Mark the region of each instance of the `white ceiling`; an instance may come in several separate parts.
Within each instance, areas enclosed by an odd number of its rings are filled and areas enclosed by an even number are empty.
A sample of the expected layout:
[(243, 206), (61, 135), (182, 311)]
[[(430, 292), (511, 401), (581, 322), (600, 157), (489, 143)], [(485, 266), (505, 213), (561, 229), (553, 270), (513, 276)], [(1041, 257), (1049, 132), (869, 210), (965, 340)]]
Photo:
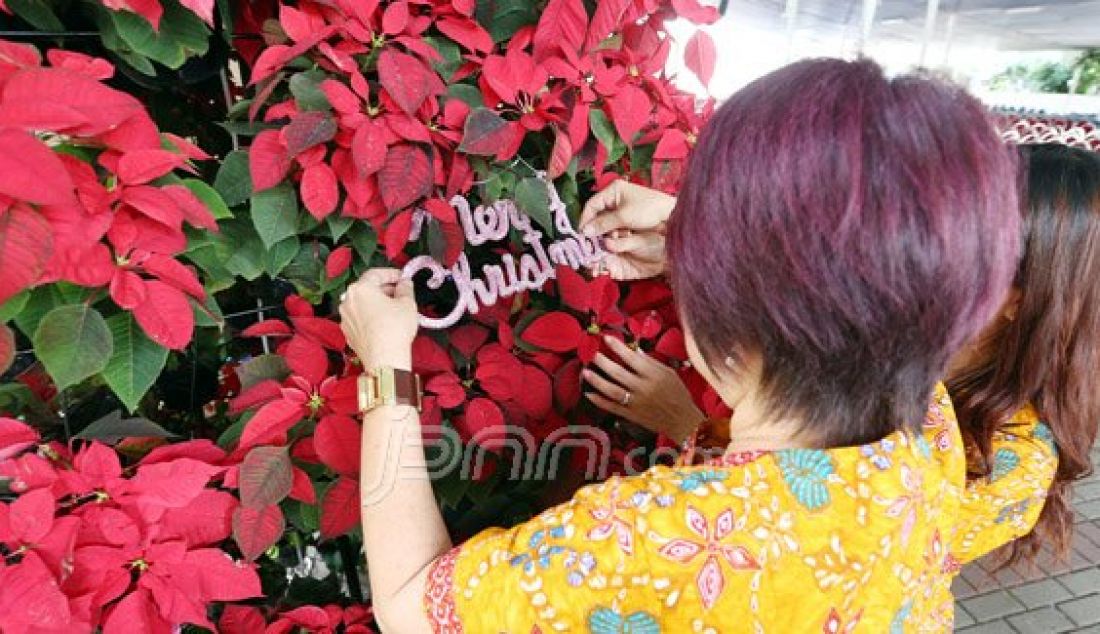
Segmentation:
[[(1100, 0), (940, 0), (934, 38), (942, 41), (947, 36), (950, 22), (951, 38), (955, 43), (990, 46), (1004, 50), (1052, 50), (1100, 47)], [(861, 31), (863, 0), (800, 0), (796, 27), (804, 33), (808, 30), (816, 35), (858, 38)], [(879, 0), (871, 38), (918, 43), (924, 40), (926, 3), (919, 0)], [(784, 32), (788, 26), (782, 15), (786, 0), (731, 0), (727, 18), (759, 30)]]

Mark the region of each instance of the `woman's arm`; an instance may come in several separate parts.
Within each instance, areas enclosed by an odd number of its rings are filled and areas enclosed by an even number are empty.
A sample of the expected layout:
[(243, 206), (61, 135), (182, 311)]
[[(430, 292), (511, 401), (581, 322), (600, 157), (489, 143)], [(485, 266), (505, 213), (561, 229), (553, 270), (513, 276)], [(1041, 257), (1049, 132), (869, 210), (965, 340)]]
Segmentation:
[(1058, 465), (1057, 453), (1049, 429), (1029, 407), (1015, 416), (1011, 424), (995, 433), (992, 443), (993, 463), (991, 476), (968, 481), (962, 496), (959, 514), (960, 528), (951, 547), (951, 555), (960, 563), (967, 563), (1029, 533), (1034, 527), (1043, 507)]
[[(422, 605), (428, 570), (433, 561), (452, 547), (426, 470), (418, 411), (410, 406), (378, 406), (363, 417), (361, 468), (361, 488), (363, 541), (370, 573), (371, 594), (376, 617), (383, 632), (427, 632), (430, 628)], [(411, 282), (401, 280), (397, 269), (372, 269), (350, 287), (340, 308), (343, 330), (366, 371), (382, 368), (411, 370), (411, 349), (419, 321)]]

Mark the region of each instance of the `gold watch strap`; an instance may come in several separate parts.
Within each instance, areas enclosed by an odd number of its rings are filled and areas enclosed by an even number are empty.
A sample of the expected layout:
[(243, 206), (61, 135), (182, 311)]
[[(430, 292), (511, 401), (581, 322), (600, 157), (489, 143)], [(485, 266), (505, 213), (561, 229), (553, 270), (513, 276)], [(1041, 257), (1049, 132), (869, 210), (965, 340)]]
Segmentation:
[(358, 377), (358, 408), (362, 414), (380, 406), (406, 405), (414, 407), (420, 412), (422, 404), (422, 390), (419, 376), (411, 371), (387, 367), (366, 371)]

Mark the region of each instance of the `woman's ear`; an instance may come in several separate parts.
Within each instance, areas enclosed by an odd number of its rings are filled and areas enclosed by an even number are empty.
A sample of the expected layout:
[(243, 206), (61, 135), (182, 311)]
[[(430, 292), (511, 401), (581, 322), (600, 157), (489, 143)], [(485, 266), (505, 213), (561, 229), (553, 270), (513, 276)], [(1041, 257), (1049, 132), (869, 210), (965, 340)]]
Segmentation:
[(1014, 285), (1010, 290), (1006, 299), (1002, 306), (1001, 313), (1002, 318), (1010, 322), (1015, 321), (1017, 316), (1020, 304), (1022, 300), (1022, 290)]

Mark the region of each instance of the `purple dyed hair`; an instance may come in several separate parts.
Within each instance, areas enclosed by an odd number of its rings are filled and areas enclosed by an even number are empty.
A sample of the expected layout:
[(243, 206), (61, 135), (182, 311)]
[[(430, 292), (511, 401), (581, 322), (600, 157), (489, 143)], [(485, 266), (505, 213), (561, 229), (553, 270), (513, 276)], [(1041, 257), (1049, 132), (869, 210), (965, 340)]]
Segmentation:
[(763, 356), (762, 388), (772, 416), (800, 419), (808, 436), (828, 446), (871, 442), (901, 428), (918, 429), (935, 383), (943, 377), (950, 357), (994, 316), (1009, 288), (1021, 246), (1015, 156), (1002, 143), (982, 105), (958, 87), (911, 75), (890, 80), (874, 62), (821, 59), (797, 62), (761, 78), (738, 92), (719, 109), (700, 138), (668, 230), (668, 251), (673, 289), (686, 322), (711, 368), (725, 368), (727, 356), (738, 368), (747, 352)]

